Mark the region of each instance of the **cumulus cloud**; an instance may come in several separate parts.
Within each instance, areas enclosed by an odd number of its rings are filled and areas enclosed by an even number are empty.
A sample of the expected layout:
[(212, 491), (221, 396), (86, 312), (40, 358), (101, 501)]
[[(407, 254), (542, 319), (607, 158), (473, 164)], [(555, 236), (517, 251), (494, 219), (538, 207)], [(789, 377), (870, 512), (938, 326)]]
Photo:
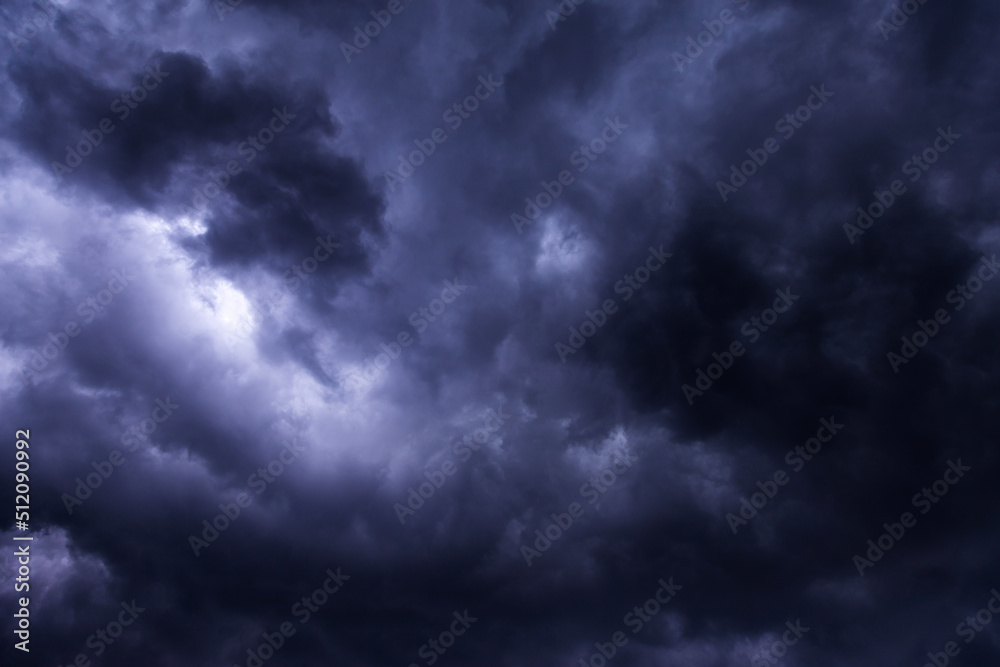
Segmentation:
[[(2, 195), (0, 406), (11, 443), (30, 429), (30, 529), (3, 523), (4, 654), (14, 664), (137, 664), (569, 665), (924, 664), (953, 640), (967, 666), (997, 663), (996, 627), (975, 616), (997, 588), (994, 495), (1000, 289), (996, 216), (1000, 184), (993, 119), (998, 65), (988, 46), (1000, 18), (989, 2), (629, 2), (234, 2), (54, 2), (5, 6), (0, 128)], [(17, 589), (16, 536), (30, 536), (30, 588)], [(21, 596), (30, 595), (30, 655), (14, 647)], [(13, 444), (2, 462), (8, 482), (17, 471)], [(17, 505), (15, 483), (2, 484), (4, 507)]]

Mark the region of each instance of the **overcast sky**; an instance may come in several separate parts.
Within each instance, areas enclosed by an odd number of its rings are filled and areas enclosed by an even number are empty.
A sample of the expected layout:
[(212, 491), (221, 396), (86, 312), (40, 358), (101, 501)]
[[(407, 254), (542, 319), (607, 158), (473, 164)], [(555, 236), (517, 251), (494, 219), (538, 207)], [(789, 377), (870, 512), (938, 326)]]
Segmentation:
[[(695, 667), (945, 665), (981, 667), (1000, 664), (1000, 520), (997, 516), (1000, 290), (999, 61), (995, 45), (1000, 9), (989, 0), (708, 0), (529, 0), (213, 1), (20, 0), (0, 5), (3, 37), (0, 77), (0, 420), (4, 425), (0, 592), (4, 665), (196, 666)], [(13, 513), (16, 430), (30, 429), (30, 529), (18, 530)], [(15, 536), (31, 536), (30, 592), (15, 592)], [(15, 649), (15, 609), (30, 595), (30, 654)]]

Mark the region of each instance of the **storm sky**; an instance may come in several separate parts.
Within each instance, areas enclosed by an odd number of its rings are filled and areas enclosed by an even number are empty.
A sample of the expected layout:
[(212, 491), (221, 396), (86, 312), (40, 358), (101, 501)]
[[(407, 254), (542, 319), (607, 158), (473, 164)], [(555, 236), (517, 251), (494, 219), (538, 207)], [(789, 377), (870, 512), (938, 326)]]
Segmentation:
[[(999, 474), (1000, 180), (1000, 63), (995, 46), (1000, 7), (986, 0), (728, 0), (214, 1), (21, 0), (1, 5), (0, 134), (0, 419), (4, 425), (1, 591), (4, 665), (473, 667), (997, 665), (1000, 661)], [(16, 430), (30, 430), (30, 529), (14, 521)], [(30, 536), (30, 590), (15, 589), (17, 536)], [(30, 596), (30, 653), (15, 649), (18, 599)]]

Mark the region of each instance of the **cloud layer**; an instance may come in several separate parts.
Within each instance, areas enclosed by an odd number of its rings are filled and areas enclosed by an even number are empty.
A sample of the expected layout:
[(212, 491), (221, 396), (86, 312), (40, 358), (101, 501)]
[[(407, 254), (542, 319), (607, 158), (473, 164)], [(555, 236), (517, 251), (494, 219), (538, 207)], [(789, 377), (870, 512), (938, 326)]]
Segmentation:
[[(14, 664), (179, 665), (623, 665), (923, 665), (936, 653), (971, 667), (998, 663), (1000, 638), (980, 610), (998, 607), (997, 444), (1000, 166), (995, 118), (1000, 64), (990, 46), (1000, 18), (990, 2), (605, 2), (168, 2), (137, 4), (67, 2), (0, 8), (7, 36), (0, 86), (0, 169), (2, 173), (0, 407), (9, 435), (30, 428), (30, 531), (3, 523), (4, 540), (30, 534), (31, 656), (14, 648), (15, 618), (6, 613), (2, 654)], [(17, 609), (16, 558), (0, 559), (3, 609)], [(13, 444), (2, 462), (6, 480), (16, 475)], [(3, 484), (0, 499), (15, 506), (15, 484)]]

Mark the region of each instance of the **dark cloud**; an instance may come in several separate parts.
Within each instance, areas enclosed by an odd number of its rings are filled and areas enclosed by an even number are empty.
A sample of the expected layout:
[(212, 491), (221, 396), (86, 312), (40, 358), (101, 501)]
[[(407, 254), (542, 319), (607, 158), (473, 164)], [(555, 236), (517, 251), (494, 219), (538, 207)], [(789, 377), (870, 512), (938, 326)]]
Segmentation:
[[(222, 13), (215, 2), (62, 7), (5, 57), (3, 119), (2, 414), (10, 429), (30, 428), (31, 656), (14, 649), (11, 615), (2, 652), (12, 663), (71, 664), (81, 652), (96, 665), (252, 664), (262, 645), (263, 665), (581, 665), (613, 650), (608, 665), (771, 665), (839, 665), (924, 664), (954, 640), (963, 665), (994, 665), (1000, 652), (995, 624), (971, 620), (998, 587), (995, 506), (998, 284), (990, 272), (997, 252), (996, 63), (989, 49), (998, 14), (987, 2), (902, 3), (917, 10), (894, 26), (892, 3), (581, 3), (555, 23), (559, 3), (246, 2)], [(2, 12), (15, 36), (34, 10), (24, 2)], [(0, 598), (12, 615), (20, 594), (5, 580)], [(343, 47), (380, 16), (348, 60)], [(0, 499), (14, 506), (14, 484), (3, 484)], [(3, 474), (14, 479), (12, 447)]]

